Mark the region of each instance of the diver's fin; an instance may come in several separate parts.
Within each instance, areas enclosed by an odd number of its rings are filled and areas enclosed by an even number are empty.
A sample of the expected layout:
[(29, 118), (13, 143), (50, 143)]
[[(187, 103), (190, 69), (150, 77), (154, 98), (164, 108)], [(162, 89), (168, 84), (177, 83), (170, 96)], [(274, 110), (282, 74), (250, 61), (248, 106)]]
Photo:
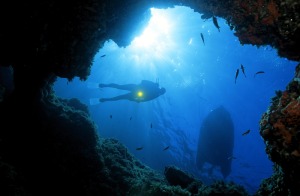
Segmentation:
[(99, 88), (99, 83), (88, 82), (87, 87), (91, 89), (94, 89)]
[(98, 98), (91, 98), (90, 101), (90, 105), (96, 105), (100, 103), (100, 99)]

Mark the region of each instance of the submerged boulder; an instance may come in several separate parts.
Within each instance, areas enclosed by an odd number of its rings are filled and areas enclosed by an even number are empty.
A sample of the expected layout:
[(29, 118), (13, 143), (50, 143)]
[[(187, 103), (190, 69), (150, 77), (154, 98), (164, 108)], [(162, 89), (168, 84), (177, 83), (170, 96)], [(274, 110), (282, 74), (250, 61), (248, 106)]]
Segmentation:
[(214, 167), (218, 166), (221, 168), (221, 172), (224, 178), (225, 178), (230, 174), (231, 170), (231, 165), (232, 159), (231, 159), (233, 151), (234, 143), (234, 125), (229, 112), (225, 108), (224, 106), (221, 106), (209, 113), (207, 117), (204, 120), (201, 126), (200, 130), (198, 143), (197, 158), (196, 163), (199, 169), (203, 169), (204, 163), (209, 163)]

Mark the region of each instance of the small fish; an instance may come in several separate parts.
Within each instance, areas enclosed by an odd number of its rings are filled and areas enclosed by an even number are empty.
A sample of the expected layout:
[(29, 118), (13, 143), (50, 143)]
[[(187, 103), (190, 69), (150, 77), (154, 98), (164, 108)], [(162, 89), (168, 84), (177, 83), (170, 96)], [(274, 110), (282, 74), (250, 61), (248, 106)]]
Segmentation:
[(137, 147), (136, 150), (142, 150), (144, 148), (142, 147)]
[(236, 157), (232, 156), (231, 156), (226, 159), (231, 160), (236, 159)]
[(105, 57), (107, 55), (103, 54), (105, 55), (101, 55), (101, 57)]
[(211, 17), (213, 18), (213, 22), (216, 27), (220, 33), (220, 28), (218, 24), (217, 18), (215, 16)]
[(250, 129), (246, 131), (241, 135), (243, 136), (248, 135), (250, 133)]
[(152, 122), (150, 125), (150, 128), (153, 128)]
[(109, 119), (112, 119), (112, 115), (108, 116), (111, 118)]
[(204, 46), (205, 44), (204, 37), (202, 33), (199, 35), (201, 35), (201, 39), (202, 39)]
[(244, 67), (241, 63), (241, 68), (242, 72), (246, 78), (245, 69)]
[(254, 76), (254, 77), (258, 74), (262, 74), (266, 72), (263, 71), (259, 71), (255, 73)]
[(132, 117), (130, 117), (130, 120), (132, 120)]
[(201, 14), (201, 19), (203, 19), (205, 21), (212, 17), (214, 15), (211, 13), (206, 13), (202, 15)]
[(168, 150), (170, 146), (166, 146), (163, 150), (163, 151)]
[(239, 74), (239, 69), (237, 69), (236, 71), (235, 80), (235, 84), (237, 79), (237, 78)]

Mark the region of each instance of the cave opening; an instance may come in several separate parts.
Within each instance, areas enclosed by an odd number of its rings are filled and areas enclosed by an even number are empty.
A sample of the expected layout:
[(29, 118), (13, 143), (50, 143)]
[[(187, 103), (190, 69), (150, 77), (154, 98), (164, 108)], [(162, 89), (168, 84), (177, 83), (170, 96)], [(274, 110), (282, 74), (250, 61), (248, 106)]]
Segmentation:
[[(201, 123), (208, 113), (221, 105), (225, 106), (230, 112), (234, 122), (235, 131), (234, 138), (234, 147), (231, 173), (226, 180), (235, 182), (245, 187), (250, 193), (254, 193), (263, 179), (269, 177), (272, 173), (272, 164), (264, 151), (264, 144), (259, 134), (259, 120), (270, 104), (270, 98), (275, 96), (275, 90), (284, 90), (287, 83), (292, 79), (296, 63), (283, 58), (278, 57), (276, 50), (268, 46), (259, 47), (248, 45), (241, 45), (238, 39), (223, 19), (217, 17), (220, 28), (219, 32), (211, 19), (203, 20), (200, 14), (187, 7), (178, 6), (167, 9), (152, 9), (152, 18), (142, 35), (134, 39), (128, 47), (120, 47), (112, 40), (108, 40), (95, 57), (90, 77), (85, 81), (75, 80), (69, 82), (65, 79), (58, 79), (55, 85), (56, 94), (63, 98), (77, 98), (88, 106), (93, 119), (98, 126), (99, 136), (106, 138), (115, 138), (121, 141), (129, 150), (133, 154), (145, 164), (159, 171), (163, 171), (165, 166), (172, 164), (187, 171), (207, 183), (211, 183), (213, 180), (222, 178), (218, 168), (209, 174), (209, 165), (205, 165), (204, 172), (199, 171), (195, 164), (199, 131)], [(107, 83), (138, 83), (144, 79), (154, 81), (159, 80), (159, 85), (167, 89), (166, 94), (152, 101), (141, 103), (136, 103), (125, 100), (90, 105), (90, 100), (105, 97), (111, 97), (120, 94), (120, 90), (92, 88), (90, 84)], [(252, 130), (248, 136), (241, 136), (248, 129)], [(245, 68), (245, 76), (241, 70), (241, 63)], [(167, 152), (161, 150), (166, 146), (170, 146)], [(143, 150), (137, 151), (136, 147), (143, 146)], [(235, 78), (237, 69), (239, 69), (239, 75)], [(264, 74), (255, 74), (262, 70)]]

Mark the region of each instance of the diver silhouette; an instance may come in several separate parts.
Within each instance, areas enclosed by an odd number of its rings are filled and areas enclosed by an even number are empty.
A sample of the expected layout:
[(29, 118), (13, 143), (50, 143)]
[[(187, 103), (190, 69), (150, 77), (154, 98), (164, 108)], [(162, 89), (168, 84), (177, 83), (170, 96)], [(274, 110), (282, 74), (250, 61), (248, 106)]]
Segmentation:
[(100, 98), (99, 101), (101, 102), (114, 101), (123, 100), (127, 100), (137, 102), (144, 102), (152, 100), (158, 97), (166, 92), (166, 88), (159, 88), (159, 84), (157, 80), (156, 83), (148, 80), (142, 80), (140, 84), (126, 84), (122, 85), (113, 83), (108, 84), (104, 84), (100, 83), (98, 88), (108, 88), (106, 87), (130, 91), (129, 93), (110, 98)]

